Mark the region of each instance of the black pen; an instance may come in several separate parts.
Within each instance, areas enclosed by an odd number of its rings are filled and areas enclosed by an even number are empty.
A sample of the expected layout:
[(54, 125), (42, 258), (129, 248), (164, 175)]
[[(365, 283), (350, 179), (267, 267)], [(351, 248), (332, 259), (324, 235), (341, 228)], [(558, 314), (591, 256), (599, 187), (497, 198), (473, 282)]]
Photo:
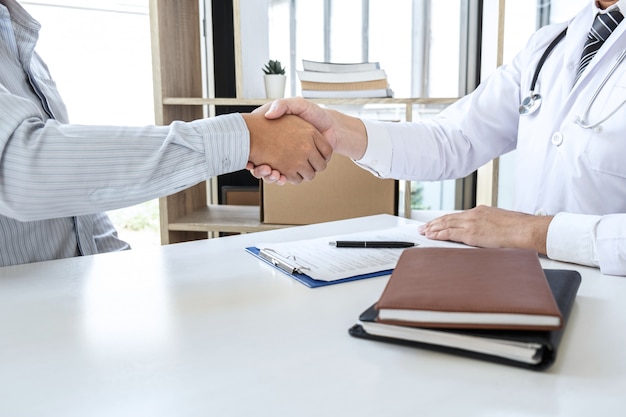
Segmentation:
[(337, 241), (335, 242), (329, 242), (330, 245), (339, 248), (406, 248), (411, 247), (417, 245), (413, 242), (391, 241)]

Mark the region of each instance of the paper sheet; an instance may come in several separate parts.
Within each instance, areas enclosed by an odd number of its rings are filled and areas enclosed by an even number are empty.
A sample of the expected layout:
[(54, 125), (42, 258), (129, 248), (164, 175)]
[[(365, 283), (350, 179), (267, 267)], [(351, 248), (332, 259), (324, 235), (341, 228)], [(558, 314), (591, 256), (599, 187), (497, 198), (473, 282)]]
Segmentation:
[(406, 225), (385, 229), (341, 235), (328, 236), (320, 238), (278, 243), (259, 243), (255, 247), (271, 252), (276, 258), (299, 268), (300, 272), (316, 280), (331, 281), (395, 268), (403, 249), (343, 248), (336, 248), (328, 243), (340, 240), (375, 241), (405, 241), (412, 242), (419, 246), (448, 246), (453, 247), (466, 246), (454, 243), (429, 240), (418, 233), (416, 224)]

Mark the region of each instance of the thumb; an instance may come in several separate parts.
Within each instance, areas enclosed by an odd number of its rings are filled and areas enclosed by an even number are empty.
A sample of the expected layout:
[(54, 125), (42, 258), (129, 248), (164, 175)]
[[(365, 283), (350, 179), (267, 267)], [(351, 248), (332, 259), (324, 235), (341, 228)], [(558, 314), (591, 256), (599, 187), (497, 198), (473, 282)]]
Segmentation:
[(265, 113), (265, 117), (268, 119), (275, 119), (279, 118), (288, 113), (289, 107), (282, 102), (282, 100), (274, 100), (269, 107)]
[(312, 105), (300, 97), (294, 97), (292, 98), (286, 98), (274, 100), (265, 114), (266, 119), (276, 119), (282, 117), (283, 115), (290, 114), (302, 117)]

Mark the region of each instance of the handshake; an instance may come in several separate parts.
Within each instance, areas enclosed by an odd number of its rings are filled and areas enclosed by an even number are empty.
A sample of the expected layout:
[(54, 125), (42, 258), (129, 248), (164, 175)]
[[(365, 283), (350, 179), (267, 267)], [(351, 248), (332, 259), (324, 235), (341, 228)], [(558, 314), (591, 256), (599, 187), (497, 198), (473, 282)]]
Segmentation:
[(250, 154), (247, 168), (252, 175), (269, 183), (284, 184), (288, 182), (296, 184), (306, 180), (312, 180), (316, 173), (325, 169), (333, 151), (354, 159), (360, 159), (365, 152), (367, 144), (366, 129), (360, 120), (332, 110), (322, 108), (313, 103), (302, 98), (277, 99), (257, 109), (251, 113), (242, 115), (250, 132)]
[[(368, 143), (365, 126), (361, 120), (336, 111), (322, 108), (302, 98), (278, 99), (261, 107), (254, 112), (243, 116), (250, 130), (250, 155), (247, 167), (254, 176), (270, 183), (283, 184), (287, 182), (296, 183), (314, 178), (315, 174), (325, 168), (334, 151), (355, 160), (360, 160), (365, 153)], [(429, 239), (460, 242), (471, 246), (529, 248), (541, 254), (547, 254), (547, 232), (553, 216), (538, 216), (492, 207), (480, 206), (472, 209), (445, 215), (432, 220), (419, 228), (418, 232)]]

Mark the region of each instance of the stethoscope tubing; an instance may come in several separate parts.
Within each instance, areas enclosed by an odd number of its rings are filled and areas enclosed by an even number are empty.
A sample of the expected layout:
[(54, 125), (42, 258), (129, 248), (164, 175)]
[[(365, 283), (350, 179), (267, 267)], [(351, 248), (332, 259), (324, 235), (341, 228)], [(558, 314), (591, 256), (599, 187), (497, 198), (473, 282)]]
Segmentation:
[(540, 58), (536, 68), (531, 82), (529, 96), (523, 99), (519, 107), (519, 115), (526, 116), (535, 112), (541, 104), (542, 100), (542, 96), (535, 93), (536, 84), (541, 70), (546, 60), (553, 50), (564, 37), (567, 34), (567, 26), (548, 46)]
[(595, 101), (600, 92), (604, 87), (608, 80), (619, 66), (626, 56), (626, 50), (624, 50), (618, 57), (615, 63), (607, 75), (603, 80), (599, 87), (597, 88), (588, 104), (587, 105), (583, 113), (583, 117), (575, 119), (575, 122), (577, 125), (585, 129), (593, 129), (599, 126), (606, 121), (611, 117), (622, 107), (626, 104), (626, 100), (622, 101), (617, 107), (606, 116), (599, 121), (594, 123), (589, 123), (584, 120), (588, 115), (589, 112), (592, 105)]
[(540, 72), (543, 67), (546, 60), (553, 50), (560, 42), (565, 36), (567, 32), (568, 28), (566, 27), (549, 45), (544, 52), (541, 57), (538, 63), (534, 73), (530, 88), (531, 93), (533, 93), (535, 89), (536, 85)]
[[(543, 67), (546, 60), (553, 50), (565, 36), (568, 28), (566, 27), (548, 46), (540, 58), (536, 68), (531, 82), (529, 96), (523, 100), (519, 108), (520, 115), (525, 116), (534, 112), (541, 103), (542, 99), (541, 94), (535, 94), (536, 85), (540, 72)], [(586, 106), (582, 117), (577, 117), (575, 123), (580, 127), (584, 129), (595, 129), (614, 115), (626, 104), (626, 100), (622, 101), (617, 107), (606, 116), (597, 122), (591, 123), (585, 120), (588, 115), (592, 105), (607, 82), (622, 62), (626, 57), (626, 49), (618, 57), (615, 63), (600, 85), (595, 91), (589, 102)]]

